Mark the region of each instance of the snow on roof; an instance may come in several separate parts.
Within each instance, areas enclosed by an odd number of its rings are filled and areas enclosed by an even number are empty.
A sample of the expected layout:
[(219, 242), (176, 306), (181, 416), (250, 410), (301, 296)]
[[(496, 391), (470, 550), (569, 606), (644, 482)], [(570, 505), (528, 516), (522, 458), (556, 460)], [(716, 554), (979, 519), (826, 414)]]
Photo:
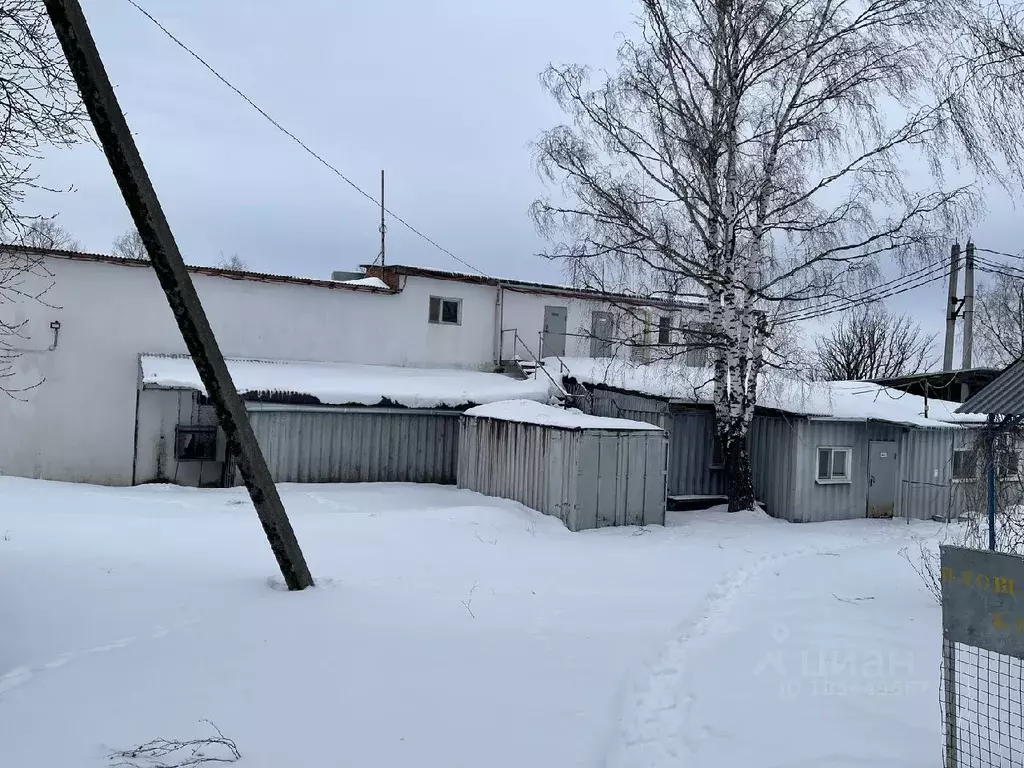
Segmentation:
[[(466, 370), (425, 369), (343, 363), (300, 362), (229, 359), (227, 365), (239, 393), (273, 393), (308, 396), (326, 405), (378, 405), (390, 402), (412, 408), (458, 407), (519, 398), (530, 400), (546, 400), (550, 397), (549, 380), (517, 380), (503, 375)], [(143, 387), (154, 388), (205, 390), (190, 356), (141, 355)]]
[[(851, 420), (867, 419), (928, 427), (938, 427), (982, 422), (985, 418), (955, 414), (959, 404), (928, 398), (928, 418), (925, 418), (925, 398), (869, 382), (808, 382), (779, 375), (764, 374), (759, 382), (757, 403), (760, 407), (806, 416)], [(675, 401), (704, 404), (712, 404), (713, 373), (707, 368), (690, 368), (677, 363), (659, 362), (642, 365), (615, 359), (563, 358), (562, 362), (568, 370), (567, 376), (585, 384), (600, 385)], [(552, 360), (548, 369), (560, 370), (558, 361)]]
[(468, 409), (465, 415), (578, 430), (589, 429), (627, 431), (662, 431), (659, 427), (643, 422), (587, 415), (575, 409), (565, 409), (543, 404), (530, 400), (519, 399), (487, 404)]
[(381, 279), (377, 277), (367, 277), (355, 279), (338, 281), (343, 284), (347, 285), (368, 287), (384, 289), (389, 289), (389, 286)]

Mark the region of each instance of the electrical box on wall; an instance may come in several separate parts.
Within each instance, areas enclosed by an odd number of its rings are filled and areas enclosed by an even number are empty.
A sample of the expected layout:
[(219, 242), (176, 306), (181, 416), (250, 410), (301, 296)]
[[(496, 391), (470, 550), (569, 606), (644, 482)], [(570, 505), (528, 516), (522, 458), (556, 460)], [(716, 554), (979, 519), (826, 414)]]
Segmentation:
[(180, 462), (199, 462), (223, 460), (219, 449), (222, 443), (217, 426), (178, 425), (175, 431), (175, 459)]

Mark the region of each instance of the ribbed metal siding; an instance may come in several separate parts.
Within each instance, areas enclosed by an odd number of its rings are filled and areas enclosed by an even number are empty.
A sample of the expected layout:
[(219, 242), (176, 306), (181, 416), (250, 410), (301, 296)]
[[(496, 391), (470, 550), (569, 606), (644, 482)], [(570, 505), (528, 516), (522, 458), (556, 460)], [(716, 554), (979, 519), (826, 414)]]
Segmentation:
[(723, 468), (712, 468), (714, 437), (714, 416), (712, 411), (688, 409), (673, 411), (668, 420), (668, 428), (670, 435), (669, 495), (722, 495), (725, 490), (725, 476)]
[(403, 482), (455, 484), (458, 438), (458, 413), (439, 411), (406, 411), (398, 409), (366, 409), (292, 408), (285, 410), (262, 409), (250, 411), (250, 420), (275, 482)]
[(1014, 363), (980, 392), (972, 397), (956, 411), (957, 413), (970, 414), (1024, 415), (1024, 358)]
[(907, 437), (908, 466), (902, 478), (904, 498), (903, 515), (921, 519), (929, 519), (935, 516), (954, 518), (968, 510), (970, 491), (977, 495), (977, 489), (968, 484), (953, 482), (952, 473), (952, 454), (955, 449), (973, 447), (983, 435), (983, 430), (976, 428), (957, 427), (945, 429), (911, 430)]
[[(899, 446), (902, 442), (904, 427), (872, 422), (844, 422), (811, 419), (804, 422), (798, 431), (794, 454), (796, 462), (794, 502), (790, 508), (779, 510), (779, 517), (797, 522), (815, 522), (866, 518), (869, 441), (893, 441)], [(816, 482), (817, 447), (848, 447), (852, 449), (850, 483), (820, 484)], [(897, 486), (896, 495), (899, 504), (900, 490)]]
[(755, 416), (751, 424), (749, 446), (753, 482), (756, 498), (765, 505), (768, 514), (786, 519), (795, 503), (796, 463), (799, 427), (804, 419), (795, 418)]
[(664, 432), (616, 432), (601, 430), (571, 430), (485, 418), (462, 417), (459, 436), (458, 487), (513, 500), (544, 513), (557, 517), (572, 531), (611, 525), (664, 523), (665, 503), (666, 438)]
[(575, 406), (592, 415), (641, 421), (667, 429), (667, 416), (669, 412), (669, 405), (663, 400), (636, 395), (618, 393), (600, 389), (596, 389), (589, 391), (578, 384), (569, 393), (576, 396)]

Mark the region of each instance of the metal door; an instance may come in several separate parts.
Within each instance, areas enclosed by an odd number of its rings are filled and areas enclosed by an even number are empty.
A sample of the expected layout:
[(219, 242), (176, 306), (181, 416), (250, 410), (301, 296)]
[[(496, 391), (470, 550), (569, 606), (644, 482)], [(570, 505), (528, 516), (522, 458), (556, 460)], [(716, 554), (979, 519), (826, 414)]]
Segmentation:
[(897, 443), (886, 441), (869, 441), (867, 516), (871, 518), (890, 518), (894, 516), (897, 487)]
[(545, 306), (544, 313), (544, 321), (541, 354), (542, 358), (553, 356), (565, 356), (567, 320), (567, 308), (562, 306)]
[(614, 328), (614, 321), (610, 312), (594, 311), (592, 315), (591, 344), (591, 357), (597, 358), (606, 357), (612, 357), (613, 353), (612, 340)]

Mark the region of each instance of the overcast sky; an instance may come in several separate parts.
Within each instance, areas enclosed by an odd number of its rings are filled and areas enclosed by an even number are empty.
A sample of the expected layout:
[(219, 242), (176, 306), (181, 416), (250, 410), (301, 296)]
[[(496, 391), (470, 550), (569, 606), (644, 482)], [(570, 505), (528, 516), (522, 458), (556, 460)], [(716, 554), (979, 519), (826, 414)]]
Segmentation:
[[(543, 248), (526, 210), (543, 189), (532, 165), (528, 143), (562, 117), (536, 79), (548, 62), (576, 62), (611, 69), (620, 33), (629, 30), (635, 6), (632, 0), (428, 0), (378, 0), (374, 3), (303, 0), (284, 11), (280, 0), (137, 0), (246, 93), (364, 189), (376, 196), (381, 168), (387, 169), (387, 205), (458, 255), (491, 275), (559, 281), (560, 268), (535, 256)], [(82, 1), (108, 71), (186, 260), (203, 265), (237, 253), (255, 270), (320, 277), (373, 260), (379, 250), (378, 213), (374, 205), (277, 131), (124, 0)], [(68, 194), (32, 196), (30, 203), (39, 213), (56, 213), (87, 250), (107, 252), (114, 237), (130, 226), (130, 219), (99, 148), (81, 146), (53, 153), (36, 166), (46, 184), (76, 189)], [(1016, 253), (1024, 250), (1013, 205), (994, 195), (989, 216), (973, 232), (979, 245)], [(388, 239), (388, 261), (464, 271), (462, 266), (392, 221)], [(946, 289), (938, 283), (894, 299), (892, 309), (913, 312), (930, 330), (942, 330)]]

